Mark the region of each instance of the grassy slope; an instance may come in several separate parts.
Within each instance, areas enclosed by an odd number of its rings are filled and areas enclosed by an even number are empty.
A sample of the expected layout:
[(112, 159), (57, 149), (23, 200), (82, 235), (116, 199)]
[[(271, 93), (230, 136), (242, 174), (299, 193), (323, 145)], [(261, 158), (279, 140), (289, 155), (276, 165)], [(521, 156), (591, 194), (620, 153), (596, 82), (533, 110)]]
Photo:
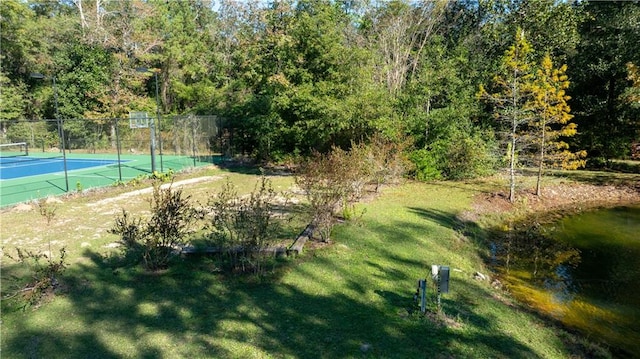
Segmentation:
[[(455, 230), (476, 230), (471, 223), (462, 229), (454, 216), (469, 207), (473, 191), (454, 184), (413, 184), (386, 190), (380, 198), (364, 205), (366, 211), (361, 221), (340, 226), (335, 231), (334, 244), (324, 249), (306, 252), (301, 258), (291, 261), (271, 282), (238, 281), (220, 276), (207, 260), (186, 263), (162, 274), (146, 274), (136, 270), (113, 270), (103, 265), (100, 256), (105, 251), (99, 245), (113, 240), (101, 229), (78, 233), (55, 229), (51, 235), (71, 248), (72, 263), (66, 275), (67, 292), (34, 312), (2, 312), (2, 357), (95, 358), (126, 357), (340, 358), (361, 357), (409, 358), (428, 357), (503, 358), (526, 357), (569, 357), (555, 330), (534, 316), (521, 311), (498, 291), (472, 278), (473, 271), (485, 272), (481, 258), (484, 250)], [(451, 293), (443, 296), (443, 315), (437, 321), (417, 315), (412, 297), (418, 279), (427, 276), (431, 264), (451, 265), (452, 271)], [(57, 216), (58, 221), (68, 224), (79, 210), (66, 209), (76, 201), (76, 208), (88, 199), (80, 198), (65, 203)], [(109, 219), (102, 217), (88, 222), (85, 226), (110, 226)], [(3, 213), (3, 239), (7, 221), (19, 221), (17, 214)], [(233, 174), (233, 181), (242, 182), (255, 183), (255, 177)], [(88, 250), (79, 245), (94, 237)], [(145, 207), (137, 203), (126, 203), (134, 207)]]

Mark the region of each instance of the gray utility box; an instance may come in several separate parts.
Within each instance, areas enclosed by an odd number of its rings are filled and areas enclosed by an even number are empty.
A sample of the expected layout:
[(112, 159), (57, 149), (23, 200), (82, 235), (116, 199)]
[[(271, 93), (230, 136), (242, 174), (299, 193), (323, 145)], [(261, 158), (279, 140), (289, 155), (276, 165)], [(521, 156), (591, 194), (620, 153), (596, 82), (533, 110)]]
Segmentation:
[(438, 292), (441, 293), (447, 293), (449, 292), (449, 288), (450, 270), (449, 266), (439, 266), (438, 273)]

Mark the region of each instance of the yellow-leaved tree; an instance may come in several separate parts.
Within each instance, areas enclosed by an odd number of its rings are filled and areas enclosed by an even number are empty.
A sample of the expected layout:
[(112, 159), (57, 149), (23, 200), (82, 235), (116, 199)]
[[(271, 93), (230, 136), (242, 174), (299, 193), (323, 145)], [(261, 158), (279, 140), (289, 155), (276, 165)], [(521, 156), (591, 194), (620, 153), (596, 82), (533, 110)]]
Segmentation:
[(586, 151), (570, 152), (568, 143), (562, 140), (577, 134), (577, 125), (570, 120), (574, 117), (570, 113), (570, 108), (567, 102), (570, 98), (565, 92), (570, 83), (566, 74), (566, 64), (555, 68), (549, 53), (542, 59), (531, 88), (533, 95), (533, 108), (536, 115), (530, 124), (531, 133), (536, 150), (535, 163), (538, 168), (536, 187), (536, 195), (541, 196), (541, 180), (545, 166), (566, 169), (576, 169), (585, 166)]
[(534, 64), (531, 59), (533, 52), (531, 45), (525, 38), (523, 30), (518, 29), (514, 43), (505, 53), (501, 62), (501, 68), (494, 78), (490, 92), (481, 85), (478, 96), (492, 104), (494, 117), (500, 125), (507, 149), (509, 181), (509, 202), (515, 202), (516, 182), (516, 172), (519, 165), (518, 155), (522, 149), (529, 145), (527, 125), (533, 121), (534, 115), (532, 85), (534, 78)]

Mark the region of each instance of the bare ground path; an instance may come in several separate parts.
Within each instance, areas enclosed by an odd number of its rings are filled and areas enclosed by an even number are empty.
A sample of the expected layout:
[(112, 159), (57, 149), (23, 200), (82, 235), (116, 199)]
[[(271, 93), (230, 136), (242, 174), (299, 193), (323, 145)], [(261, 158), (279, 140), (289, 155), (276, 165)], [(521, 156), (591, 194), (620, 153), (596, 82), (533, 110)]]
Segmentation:
[[(105, 246), (105, 239), (108, 229), (112, 227), (114, 215), (121, 212), (123, 208), (130, 207), (135, 203), (140, 203), (139, 197), (153, 193), (153, 186), (120, 194), (116, 196), (74, 205), (57, 210), (53, 220), (48, 226), (39, 214), (35, 204), (31, 203), (24, 203), (13, 208), (2, 219), (2, 247), (8, 248), (17, 247), (36, 249), (48, 255), (50, 245), (55, 250), (63, 246), (72, 251), (76, 250), (80, 251), (84, 248)], [(204, 176), (163, 184), (163, 188), (171, 187), (176, 188), (220, 180), (223, 176)], [(64, 201), (53, 197), (45, 201), (54, 208)], [(0, 248), (0, 258), (4, 253)], [(34, 232), (35, 227), (42, 229)], [(138, 211), (142, 211), (142, 207), (138, 206)], [(20, 214), (22, 216), (11, 216)]]

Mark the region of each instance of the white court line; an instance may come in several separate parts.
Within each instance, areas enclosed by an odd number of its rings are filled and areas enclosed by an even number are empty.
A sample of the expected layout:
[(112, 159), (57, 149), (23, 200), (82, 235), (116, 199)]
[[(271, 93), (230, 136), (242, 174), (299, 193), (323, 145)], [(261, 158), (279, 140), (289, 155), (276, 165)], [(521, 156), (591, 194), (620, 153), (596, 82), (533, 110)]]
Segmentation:
[(27, 161), (23, 161), (13, 162), (14, 163), (25, 163), (22, 165), (16, 165), (0, 164), (0, 169), (18, 168), (23, 167), (28, 167), (37, 166), (37, 165), (42, 163), (43, 162), (49, 163), (62, 162), (63, 160), (64, 159), (51, 158), (47, 158), (45, 159), (36, 159)]
[[(54, 163), (63, 162), (64, 158), (39, 158), (34, 160), (22, 161), (26, 164), (3, 167), (0, 163), (0, 171), (17, 168), (31, 167), (40, 165), (44, 163)], [(68, 159), (67, 157), (66, 161), (110, 161), (110, 163), (80, 168), (71, 170), (67, 169), (67, 173), (86, 170), (90, 170), (114, 165), (118, 165), (118, 160), (104, 159), (96, 159), (76, 158)], [(25, 178), (44, 175), (56, 176), (60, 176), (64, 175), (65, 169), (53, 172), (46, 172), (4, 179), (0, 179), (0, 182), (5, 181)], [(138, 162), (137, 158), (132, 160), (121, 160), (120, 165)], [(80, 177), (82, 176), (74, 174), (74, 176)], [(104, 178), (104, 176), (95, 176)], [(129, 177), (133, 179), (137, 177)]]

